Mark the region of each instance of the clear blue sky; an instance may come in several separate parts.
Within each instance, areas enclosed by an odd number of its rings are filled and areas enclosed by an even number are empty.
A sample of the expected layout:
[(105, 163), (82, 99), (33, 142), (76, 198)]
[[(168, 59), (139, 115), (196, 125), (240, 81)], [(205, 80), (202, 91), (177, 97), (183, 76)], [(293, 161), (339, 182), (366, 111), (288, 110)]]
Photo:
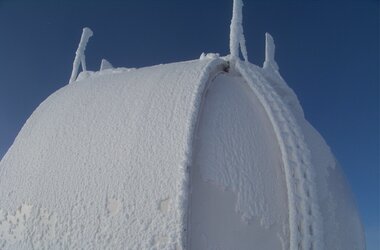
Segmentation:
[[(66, 84), (70, 76), (74, 55), (83, 26), (92, 27), (95, 34), (88, 45), (86, 53), (89, 70), (98, 70), (101, 58), (106, 58), (116, 66), (139, 67), (198, 58), (202, 52), (218, 52), (223, 55), (227, 54), (232, 0), (172, 0), (66, 1), (62, 0), (42, 1), (0, 0), (0, 158), (4, 155), (24, 123), (38, 105), (52, 93)], [(379, 0), (277, 0), (245, 0), (244, 25), (250, 62), (262, 65), (264, 53), (264, 34), (266, 30), (274, 36), (277, 47), (277, 59), (283, 76), (299, 97), (307, 118), (325, 138), (343, 167), (356, 199), (367, 234), (368, 249), (379, 249), (379, 47)]]

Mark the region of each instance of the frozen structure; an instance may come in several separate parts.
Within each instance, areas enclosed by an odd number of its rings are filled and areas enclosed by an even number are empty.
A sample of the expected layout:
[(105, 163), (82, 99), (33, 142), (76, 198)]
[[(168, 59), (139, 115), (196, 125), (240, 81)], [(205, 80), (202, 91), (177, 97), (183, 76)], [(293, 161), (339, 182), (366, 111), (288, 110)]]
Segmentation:
[[(70, 79), (70, 83), (76, 80), (78, 73), (79, 67), (81, 64), (83, 71), (87, 71), (85, 58), (85, 54), (84, 54), (87, 44), (89, 40), (93, 35), (93, 34), (92, 30), (86, 27), (83, 30), (79, 45), (78, 46), (73, 64), (73, 68), (72, 73)], [(103, 62), (102, 60), (102, 64), (103, 66)]]
[[(106, 60), (102, 60), (100, 72), (86, 71), (84, 53), (85, 45), (92, 32), (85, 28), (75, 59), (71, 83), (54, 93), (35, 110), (0, 163), (0, 249), (274, 249), (365, 249), (361, 223), (352, 198), (340, 168), (326, 143), (314, 128), (306, 121), (296, 96), (279, 74), (272, 37), (266, 33), (266, 59), (262, 68), (248, 62), (242, 25), (242, 0), (234, 2), (234, 14), (231, 24), (231, 55), (224, 57), (214, 54), (201, 54), (201, 59), (137, 69), (115, 68)], [(80, 62), (84, 71), (77, 77)], [(239, 60), (239, 46), (245, 61)]]

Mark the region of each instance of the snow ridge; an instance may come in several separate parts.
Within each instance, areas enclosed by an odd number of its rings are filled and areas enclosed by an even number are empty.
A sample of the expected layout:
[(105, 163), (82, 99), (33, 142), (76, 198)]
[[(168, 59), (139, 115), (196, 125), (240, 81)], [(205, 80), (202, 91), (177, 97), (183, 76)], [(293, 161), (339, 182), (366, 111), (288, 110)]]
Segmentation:
[(242, 0), (234, 0), (233, 5), (233, 13), (231, 21), (230, 30), (230, 48), (231, 60), (235, 60), (240, 57), (239, 56), (239, 46), (241, 50), (241, 52), (245, 61), (248, 61), (248, 56), (243, 29), (243, 15), (242, 10), (244, 5)]
[[(191, 249), (190, 242), (191, 235), (188, 234), (191, 232), (190, 227), (190, 223), (191, 189), (191, 167), (193, 163), (194, 147), (194, 143), (198, 124), (200, 117), (202, 101), (204, 97), (203, 94), (207, 87), (207, 83), (211, 82), (210, 80), (214, 77), (219, 73), (224, 71), (227, 66), (227, 62), (220, 58), (217, 57), (213, 59), (207, 59), (211, 61), (203, 68), (203, 69), (199, 77), (197, 90), (193, 94), (192, 99), (192, 104), (190, 121), (188, 122), (189, 126), (187, 132), (187, 154), (185, 166), (187, 166), (187, 178), (182, 182), (184, 186), (182, 190), (186, 190), (184, 193), (188, 194), (188, 197), (182, 197), (182, 209), (183, 207), (182, 215), (184, 223), (182, 223), (188, 227), (184, 230), (188, 232), (187, 233), (183, 240), (186, 249)], [(187, 239), (185, 238), (187, 235)]]
[(256, 66), (250, 65), (237, 61), (236, 66), (237, 70), (241, 73), (261, 102), (271, 121), (279, 144), (282, 155), (286, 180), (288, 196), (289, 214), (290, 244), (290, 249), (300, 249), (304, 250), (309, 249), (323, 249), (323, 242), (322, 221), (317, 200), (317, 193), (315, 179), (315, 175), (311, 161), (311, 154), (306, 144), (302, 131), (289, 107), (284, 103), (276, 92), (262, 75)]

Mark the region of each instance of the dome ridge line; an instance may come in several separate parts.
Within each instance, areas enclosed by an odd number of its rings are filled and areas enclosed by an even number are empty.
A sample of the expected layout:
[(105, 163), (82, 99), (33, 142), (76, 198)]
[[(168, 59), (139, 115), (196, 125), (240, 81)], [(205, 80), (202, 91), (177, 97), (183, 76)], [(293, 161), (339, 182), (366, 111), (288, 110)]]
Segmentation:
[(185, 236), (182, 241), (186, 249), (191, 249), (190, 242), (191, 244), (190, 225), (191, 225), (190, 221), (191, 209), (190, 210), (191, 202), (191, 179), (192, 173), (191, 169), (193, 162), (195, 142), (195, 138), (202, 110), (202, 104), (204, 100), (204, 96), (207, 89), (208, 85), (212, 80), (217, 75), (221, 73), (225, 73), (229, 63), (221, 58), (212, 58), (204, 67), (198, 79), (198, 87), (196, 91), (193, 96), (191, 116), (189, 122), (189, 126), (187, 130), (187, 145), (185, 166), (187, 169), (187, 178), (183, 182), (185, 192), (183, 192), (189, 196), (183, 198), (182, 203), (184, 209), (182, 217), (183, 217), (184, 225), (187, 227), (183, 230), (188, 233)]
[[(322, 222), (317, 199), (318, 199), (315, 180), (315, 174), (311, 162), (311, 155), (300, 128), (292, 112), (267, 82), (264, 77), (260, 77), (261, 73), (253, 66), (243, 63), (238, 60), (236, 63), (236, 68), (247, 82), (249, 86), (256, 95), (262, 104), (271, 122), (280, 147), (283, 161), (288, 195), (289, 219), (290, 241), (290, 249), (300, 249), (304, 250), (315, 249), (323, 249), (323, 243)], [(284, 132), (290, 136), (283, 137)]]

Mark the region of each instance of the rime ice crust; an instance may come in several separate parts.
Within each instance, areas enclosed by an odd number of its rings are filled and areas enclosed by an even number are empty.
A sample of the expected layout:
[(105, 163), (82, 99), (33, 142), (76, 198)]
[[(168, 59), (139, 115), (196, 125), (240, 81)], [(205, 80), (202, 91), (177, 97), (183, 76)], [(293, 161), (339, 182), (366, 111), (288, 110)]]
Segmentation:
[[(54, 248), (117, 249), (178, 249), (182, 247), (185, 235), (184, 216), (187, 193), (187, 166), (189, 122), (193, 112), (193, 104), (200, 84), (209, 78), (202, 78), (202, 73), (211, 64), (217, 66), (225, 63), (220, 59), (179, 63), (91, 76), (64, 87), (52, 95), (37, 108), (25, 125), (13, 145), (0, 164), (0, 207), (5, 222), (25, 203), (32, 205), (30, 216), (18, 227), (23, 228), (17, 235), (17, 240), (13, 241), (6, 235), (0, 233), (0, 245), (2, 249), (19, 249), (37, 247), (48, 249)], [(40, 222), (43, 218), (42, 210), (54, 215), (56, 222), (47, 229)], [(203, 75), (208, 76), (209, 70)]]
[[(365, 249), (363, 230), (348, 188), (331, 152), (321, 137), (304, 118), (302, 109), (296, 96), (281, 77), (275, 58), (275, 46), (272, 36), (266, 33), (266, 51), (263, 69), (249, 63), (243, 28), (243, 0), (234, 0), (230, 37), (230, 55), (220, 59), (219, 54), (201, 54), (200, 60), (138, 69), (115, 68), (103, 58), (99, 72), (87, 71), (84, 51), (89, 38), (94, 34), (89, 28), (84, 28), (74, 61), (69, 85), (56, 92), (40, 105), (28, 120), (10, 149), (0, 163), (0, 249), (245, 249), (297, 249), (301, 250), (338, 249)], [(239, 60), (240, 51), (245, 62)], [(77, 76), (81, 64), (83, 71)]]
[(273, 37), (268, 33), (266, 33), (265, 36), (265, 45), (266, 43), (265, 50), (265, 59), (263, 67), (264, 69), (278, 71), (279, 69), (279, 68), (275, 60), (275, 46)]
[[(0, 163), (0, 249), (52, 249), (89, 249), (204, 249), (227, 246), (250, 250), (253, 244), (278, 249), (289, 249), (292, 240), (290, 218), (300, 230), (296, 234), (301, 240), (301, 249), (308, 249), (309, 244), (313, 244), (313, 249), (365, 249), (360, 221), (349, 191), (329, 149), (320, 136), (304, 119), (302, 110), (296, 97), (278, 73), (238, 61), (234, 73), (226, 72), (227, 62), (212, 53), (199, 60), (137, 69), (108, 68), (98, 72), (82, 72), (75, 83), (66, 86), (52, 95), (38, 107), (26, 123), (10, 149)], [(297, 174), (307, 170), (315, 192), (309, 204), (318, 203), (322, 219), (308, 215), (307, 206), (296, 207), (288, 202), (295, 194), (305, 199), (306, 192), (287, 188), (286, 172), (292, 169), (286, 170), (286, 164), (298, 165)], [(310, 224), (319, 224), (320, 238), (304, 227)], [(305, 154), (292, 143), (301, 140), (310, 152)], [(289, 217), (289, 208), (302, 213), (306, 210), (306, 215)], [(285, 133), (284, 128), (295, 123), (298, 131)], [(225, 229), (215, 230), (216, 221), (228, 223)], [(216, 88), (221, 88), (219, 99), (212, 96)], [(287, 114), (293, 115), (292, 121), (279, 119)], [(310, 157), (309, 165), (304, 166), (305, 157)], [(240, 234), (231, 238), (230, 230)], [(225, 205), (220, 211), (215, 204)], [(286, 152), (280, 150), (280, 142), (285, 148)], [(205, 124), (202, 115), (209, 119)], [(205, 206), (208, 200), (215, 202)], [(292, 158), (283, 156), (292, 153)], [(341, 237), (337, 241), (332, 235)]]
[(209, 85), (204, 102), (196, 136), (195, 152), (192, 179), (191, 206), (191, 249), (208, 249), (217, 246), (222, 249), (252, 249), (252, 245), (259, 249), (281, 249), (283, 243), (288, 249), (289, 228), (282, 225), (288, 225), (288, 206), (285, 181), (280, 151), (270, 122), (260, 102), (241, 76), (233, 76), (229, 74), (220, 74)]
[(101, 63), (100, 70), (101, 71), (109, 69), (113, 69), (113, 68), (112, 64), (105, 59), (102, 59)]
[(76, 53), (75, 60), (74, 58), (72, 73), (70, 79), (70, 83), (76, 80), (78, 74), (79, 66), (81, 65), (84, 72), (88, 69), (86, 68), (85, 51), (86, 47), (89, 40), (93, 35), (92, 29), (85, 27), (83, 30), (79, 44)]
[(243, 24), (243, 5), (244, 5), (242, 0), (234, 0), (233, 3), (233, 10), (230, 28), (230, 54), (232, 61), (233, 61), (239, 58), (239, 52), (240, 50), (242, 54), (245, 61), (248, 61), (248, 56), (245, 39), (244, 35)]

